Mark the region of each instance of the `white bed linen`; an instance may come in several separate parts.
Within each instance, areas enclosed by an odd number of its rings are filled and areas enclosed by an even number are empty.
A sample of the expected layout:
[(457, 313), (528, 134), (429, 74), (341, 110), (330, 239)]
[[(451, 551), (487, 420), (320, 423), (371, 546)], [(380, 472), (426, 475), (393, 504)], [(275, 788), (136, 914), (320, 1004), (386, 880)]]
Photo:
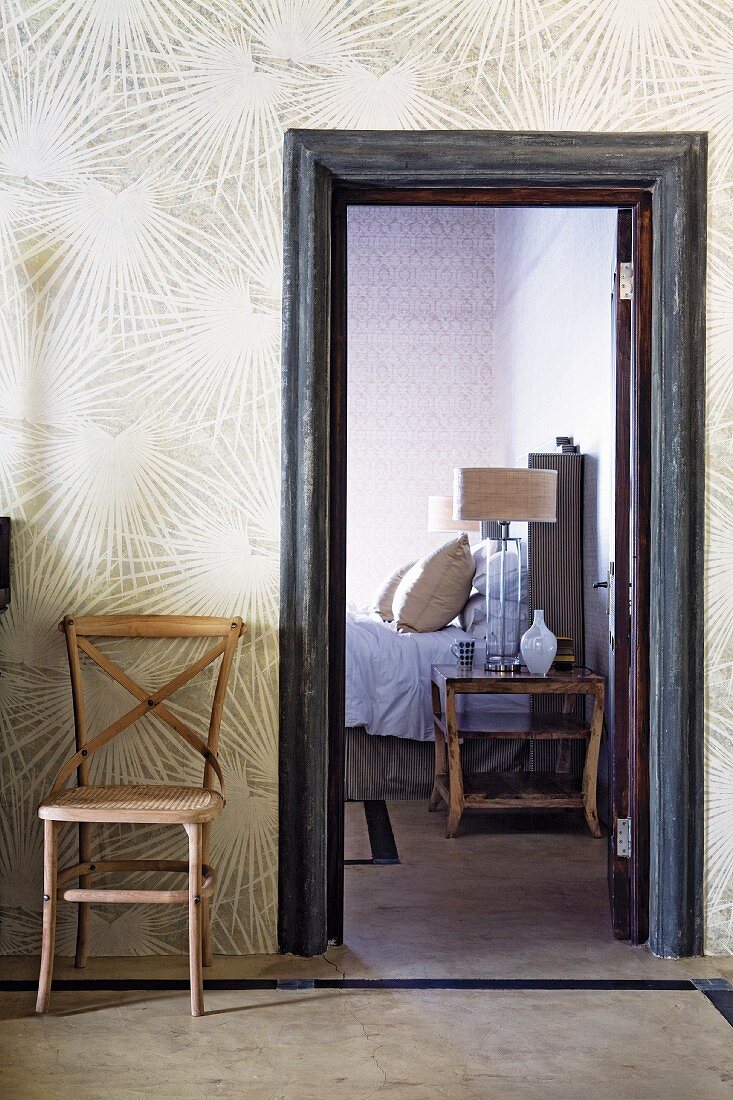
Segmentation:
[[(450, 626), (436, 632), (399, 634), (394, 626), (369, 615), (348, 610), (346, 624), (346, 726), (363, 726), (369, 734), (388, 735), (426, 741), (434, 738), (430, 685), (430, 668), (432, 664), (448, 664), (455, 661), (449, 649), (455, 641), (471, 639), (460, 627)], [(502, 696), (490, 698), (471, 697), (463, 704), (473, 713), (493, 710), (529, 712), (527, 697)]]

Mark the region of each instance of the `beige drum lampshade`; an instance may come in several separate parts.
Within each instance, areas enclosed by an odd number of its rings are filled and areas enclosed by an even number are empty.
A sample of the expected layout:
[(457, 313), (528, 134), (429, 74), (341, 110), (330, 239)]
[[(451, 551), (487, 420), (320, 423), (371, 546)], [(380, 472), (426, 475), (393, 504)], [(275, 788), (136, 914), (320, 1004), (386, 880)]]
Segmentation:
[(476, 520), (453, 520), (453, 496), (428, 496), (428, 532), (460, 531), (471, 532), (480, 531), (480, 523)]
[(471, 519), (502, 521), (526, 521), (555, 522), (557, 514), (557, 472), (553, 470), (510, 468), (455, 468), (454, 476), (453, 518), (460, 522)]

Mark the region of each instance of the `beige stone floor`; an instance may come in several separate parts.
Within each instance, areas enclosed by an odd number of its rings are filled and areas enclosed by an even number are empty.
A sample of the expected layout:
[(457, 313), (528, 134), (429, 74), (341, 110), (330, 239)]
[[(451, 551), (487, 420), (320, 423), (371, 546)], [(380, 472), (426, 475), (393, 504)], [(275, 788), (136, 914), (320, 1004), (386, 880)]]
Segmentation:
[[(349, 976), (535, 978), (612, 978), (733, 977), (733, 957), (674, 960), (657, 959), (647, 950), (615, 941), (611, 934), (606, 875), (606, 841), (590, 837), (579, 814), (464, 816), (458, 838), (445, 840), (445, 814), (428, 814), (422, 802), (390, 803), (390, 814), (401, 862), (398, 866), (357, 866), (346, 869), (345, 946), (327, 953)], [(346, 858), (361, 858), (370, 854), (362, 805), (347, 804)]]
[[(393, 1096), (407, 1100), (593, 1098), (600, 1100), (712, 1100), (733, 1095), (733, 1030), (699, 991), (561, 991), (352, 990), (278, 991), (208, 991), (204, 1019), (190, 1019), (187, 992), (55, 992), (50, 1017), (34, 1017), (32, 993), (4, 993), (0, 1007), (0, 1063), (3, 1067), (2, 1095), (19, 1100), (156, 1097), (291, 1100)], [(468, 819), (457, 840), (444, 840), (442, 815), (428, 815), (422, 803), (390, 805), (401, 865), (346, 868), (346, 945), (310, 961), (284, 956), (216, 958), (211, 977), (333, 977), (337, 970), (351, 977), (459, 977), (620, 978), (733, 977), (733, 959), (659, 960), (644, 949), (616, 943), (609, 934), (604, 842), (594, 841), (572, 815), (542, 819)], [(186, 977), (186, 959), (94, 959), (81, 973), (59, 958), (56, 977)], [(368, 856), (368, 840), (361, 806), (347, 806), (347, 858)], [(36, 977), (36, 959), (2, 959), (3, 977)]]
[(54, 1015), (35, 1018), (29, 994), (6, 995), (0, 1004), (0, 1057), (2, 1061), (2, 1095), (10, 1100), (133, 1100), (151, 1097), (180, 1100), (212, 1100), (217, 1097), (271, 1100), (362, 1100), (374, 1096), (414, 1100), (555, 1100), (729, 1100), (733, 1075), (731, 1027), (698, 992), (537, 993), (533, 992), (326, 992), (216, 992), (207, 994), (207, 1016), (195, 1020), (188, 1016), (188, 994), (65, 993), (54, 996)]

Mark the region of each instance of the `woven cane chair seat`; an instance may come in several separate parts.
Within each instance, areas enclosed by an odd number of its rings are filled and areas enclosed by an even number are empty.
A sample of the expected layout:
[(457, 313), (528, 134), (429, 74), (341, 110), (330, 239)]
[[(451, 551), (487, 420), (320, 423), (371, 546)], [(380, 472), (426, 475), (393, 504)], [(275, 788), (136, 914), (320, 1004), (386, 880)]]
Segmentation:
[(66, 821), (153, 823), (189, 823), (210, 821), (223, 811), (224, 804), (221, 796), (217, 791), (196, 787), (157, 785), (114, 785), (110, 786), (85, 786), (62, 790), (44, 800), (39, 807), (39, 816), (43, 819)]

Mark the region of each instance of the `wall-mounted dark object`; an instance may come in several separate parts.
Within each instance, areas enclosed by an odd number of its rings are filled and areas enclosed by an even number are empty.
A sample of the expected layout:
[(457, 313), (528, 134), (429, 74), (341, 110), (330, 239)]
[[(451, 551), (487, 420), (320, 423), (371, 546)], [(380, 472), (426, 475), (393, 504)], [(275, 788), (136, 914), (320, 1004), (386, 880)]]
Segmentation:
[(11, 600), (10, 577), (10, 543), (11, 521), (10, 517), (0, 517), (0, 612), (5, 612)]

